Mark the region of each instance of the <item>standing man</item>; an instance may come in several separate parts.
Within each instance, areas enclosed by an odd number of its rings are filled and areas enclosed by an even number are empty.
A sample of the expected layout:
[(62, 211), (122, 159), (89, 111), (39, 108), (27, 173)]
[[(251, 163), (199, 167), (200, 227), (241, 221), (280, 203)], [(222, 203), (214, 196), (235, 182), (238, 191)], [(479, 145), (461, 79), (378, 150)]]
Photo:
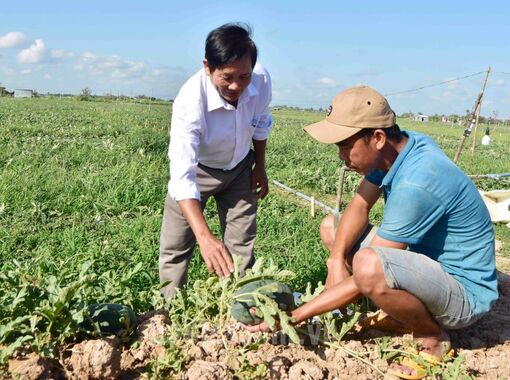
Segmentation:
[[(159, 272), (161, 282), (172, 281), (161, 290), (165, 298), (172, 298), (176, 289), (186, 284), (188, 265), (197, 242), (209, 272), (225, 278), (234, 270), (231, 254), (242, 256), (242, 271), (251, 265), (254, 259), (253, 251), (256, 234), (257, 201), (268, 194), (268, 181), (265, 169), (266, 141), (271, 130), (272, 120), (269, 110), (271, 98), (271, 82), (269, 74), (257, 61), (257, 48), (251, 37), (250, 28), (236, 24), (225, 24), (211, 31), (206, 40), (203, 68), (189, 79), (180, 90), (173, 104), (169, 149), (170, 177), (164, 211), (160, 240)], [(213, 236), (203, 215), (205, 204), (210, 196), (215, 197), (224, 241)]]
[[(431, 138), (417, 132), (401, 131), (396, 123), (394, 113), (383, 96), (369, 87), (352, 87), (336, 96), (325, 120), (305, 127), (305, 131), (320, 142), (338, 145), (340, 159), (351, 169), (365, 176), (354, 197), (349, 203), (335, 231), (332, 217), (328, 217), (321, 223), (321, 238), (330, 252), (327, 264), (328, 272), (325, 291), (313, 300), (292, 312), (294, 322), (299, 323), (315, 315), (346, 306), (362, 295), (369, 297), (381, 310), (371, 326), (378, 327), (379, 323), (396, 331), (404, 329), (411, 330), (421, 346), (420, 354), (426, 361), (437, 362), (451, 349), (447, 330), (461, 328), (471, 325), (487, 312), (498, 297), (493, 227), (487, 210), (474, 184), (440, 149)], [(406, 378), (420, 378), (425, 376), (424, 369), (408, 359), (390, 368), (392, 374)], [(368, 223), (369, 212), (382, 193), (386, 202), (381, 225), (377, 229)], [(268, 331), (267, 325), (263, 323), (246, 329), (252, 331)]]

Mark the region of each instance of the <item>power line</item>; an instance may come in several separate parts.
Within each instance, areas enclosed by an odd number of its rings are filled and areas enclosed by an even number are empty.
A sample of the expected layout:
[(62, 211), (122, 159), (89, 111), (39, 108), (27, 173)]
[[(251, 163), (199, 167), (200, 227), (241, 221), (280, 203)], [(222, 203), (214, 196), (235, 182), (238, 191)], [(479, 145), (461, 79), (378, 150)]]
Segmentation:
[(389, 96), (406, 93), (419, 91), (428, 88), (437, 86), (467, 78), (479, 75), (484, 73), (487, 71), (483, 71), (479, 72), (461, 77), (459, 77), (444, 81), (428, 85), (422, 86), (417, 88), (401, 91), (385, 94), (386, 97)]

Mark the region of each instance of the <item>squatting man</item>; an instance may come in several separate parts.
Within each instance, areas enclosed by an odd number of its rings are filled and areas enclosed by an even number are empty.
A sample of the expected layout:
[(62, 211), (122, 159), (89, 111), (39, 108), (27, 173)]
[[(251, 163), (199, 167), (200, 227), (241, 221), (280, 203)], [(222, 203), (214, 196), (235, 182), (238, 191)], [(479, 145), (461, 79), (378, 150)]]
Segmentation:
[[(384, 97), (368, 86), (348, 88), (335, 97), (325, 120), (305, 127), (305, 131), (321, 143), (337, 144), (340, 158), (346, 166), (364, 176), (353, 199), (349, 202), (336, 227), (332, 216), (326, 217), (321, 223), (320, 236), (328, 250), (326, 290), (317, 297), (292, 312), (294, 323), (298, 324), (313, 316), (345, 306), (362, 296), (368, 297), (381, 309), (374, 322), (383, 321), (386, 327), (411, 330), (421, 349), (420, 354), (430, 362), (439, 361), (451, 349), (447, 330), (464, 328), (474, 323), (489, 310), (498, 297), (493, 227), (487, 210), (474, 184), (440, 149), (430, 137), (420, 133), (400, 130), (396, 122), (395, 115)], [(382, 193), (385, 201), (384, 213), (380, 227), (371, 226), (368, 221), (369, 212)], [(401, 365), (395, 364), (388, 371), (398, 376), (417, 375), (417, 369), (403, 361)], [(266, 323), (244, 327), (250, 331), (270, 331)]]

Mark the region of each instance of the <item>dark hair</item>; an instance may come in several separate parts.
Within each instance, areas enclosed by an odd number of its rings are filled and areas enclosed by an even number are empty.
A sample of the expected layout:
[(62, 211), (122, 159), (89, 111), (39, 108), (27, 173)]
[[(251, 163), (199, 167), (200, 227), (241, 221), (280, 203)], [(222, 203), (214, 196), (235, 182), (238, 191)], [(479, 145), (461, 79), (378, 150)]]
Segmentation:
[[(391, 127), (385, 128), (381, 128), (385, 133), (388, 139), (398, 142), (399, 142), (403, 139), (404, 135), (397, 124), (396, 124)], [(367, 138), (373, 135), (373, 133), (375, 129), (370, 128), (366, 128), (357, 133), (362, 137)]]
[(248, 25), (242, 25), (238, 23), (227, 23), (211, 31), (207, 36), (205, 48), (205, 58), (207, 59), (210, 70), (213, 71), (217, 68), (234, 62), (248, 55), (251, 57), (252, 69), (255, 65), (257, 60), (257, 48), (251, 37), (252, 31)]

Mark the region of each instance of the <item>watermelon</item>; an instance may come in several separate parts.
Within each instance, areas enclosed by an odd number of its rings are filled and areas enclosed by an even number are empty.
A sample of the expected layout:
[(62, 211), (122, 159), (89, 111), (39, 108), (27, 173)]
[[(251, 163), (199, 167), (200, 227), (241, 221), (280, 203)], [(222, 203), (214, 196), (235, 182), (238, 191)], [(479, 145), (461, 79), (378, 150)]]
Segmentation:
[(270, 279), (263, 279), (250, 282), (247, 284), (242, 286), (236, 291), (234, 299), (231, 304), (231, 313), (234, 319), (244, 324), (251, 325), (255, 325), (261, 323), (262, 319), (255, 316), (250, 313), (250, 308), (257, 306), (253, 295), (248, 293), (259, 293), (267, 296), (277, 302), (279, 308), (284, 311), (289, 312), (294, 308), (294, 297), (290, 288), (285, 283)]
[(95, 334), (99, 333), (102, 336), (115, 335), (119, 337), (123, 337), (127, 336), (133, 332), (137, 325), (138, 321), (133, 311), (127, 306), (120, 304), (111, 304), (104, 303), (100, 304), (89, 304), (85, 313), (84, 320), (80, 325), (80, 327), (87, 332)]

